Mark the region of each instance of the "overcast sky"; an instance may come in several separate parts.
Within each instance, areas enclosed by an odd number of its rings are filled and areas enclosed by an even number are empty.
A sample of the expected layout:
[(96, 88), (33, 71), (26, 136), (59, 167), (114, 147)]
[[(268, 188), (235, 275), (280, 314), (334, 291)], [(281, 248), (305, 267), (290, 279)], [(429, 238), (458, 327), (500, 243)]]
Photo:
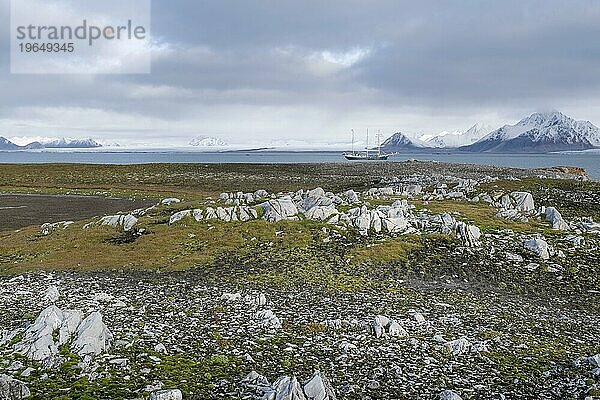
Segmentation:
[(197, 135), (217, 136), (233, 142), (265, 142), (290, 139), (323, 142), (347, 141), (349, 129), (377, 128), (388, 134), (398, 131), (426, 134), (466, 129), (478, 121), (496, 126), (516, 121), (535, 111), (557, 109), (575, 118), (600, 122), (600, 0), (485, 1), (481, 0), (439, 1), (363, 0), (241, 1), (153, 0), (152, 35), (158, 49), (153, 54), (152, 73), (136, 75), (19, 75), (10, 73), (10, 0), (0, 0), (0, 137), (88, 137), (124, 143), (184, 144)]

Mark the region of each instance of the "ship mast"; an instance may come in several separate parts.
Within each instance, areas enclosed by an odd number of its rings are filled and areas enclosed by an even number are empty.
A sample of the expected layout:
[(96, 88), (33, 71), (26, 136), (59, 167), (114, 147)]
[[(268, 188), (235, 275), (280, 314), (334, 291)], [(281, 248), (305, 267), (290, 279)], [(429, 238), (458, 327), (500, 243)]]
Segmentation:
[(382, 156), (381, 155), (381, 132), (382, 131), (378, 130), (377, 137), (376, 136), (378, 152), (378, 157)]
[(367, 127), (366, 132), (366, 149), (365, 147), (366, 152), (366, 156), (368, 159), (369, 153), (369, 132)]
[(351, 129), (352, 141), (352, 154), (355, 154), (355, 149), (354, 145), (355, 141), (355, 136), (354, 129)]

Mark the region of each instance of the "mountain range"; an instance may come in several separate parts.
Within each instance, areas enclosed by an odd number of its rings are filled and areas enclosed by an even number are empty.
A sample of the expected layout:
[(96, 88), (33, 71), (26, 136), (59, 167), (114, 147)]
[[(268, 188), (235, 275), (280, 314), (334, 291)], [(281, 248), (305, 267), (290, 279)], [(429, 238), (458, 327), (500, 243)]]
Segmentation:
[(465, 132), (443, 133), (438, 135), (417, 137), (408, 133), (396, 132), (382, 144), (382, 150), (389, 153), (396, 152), (429, 152), (443, 149), (460, 152), (519, 153), (544, 153), (560, 151), (574, 151), (600, 148), (600, 130), (589, 121), (577, 121), (558, 111), (554, 111), (546, 113), (535, 113), (521, 120), (513, 125), (506, 125), (495, 130), (483, 124), (476, 124)]
[(535, 113), (513, 125), (506, 125), (490, 133), (475, 143), (461, 148), (462, 151), (501, 153), (543, 153), (559, 151), (580, 150), (586, 150), (600, 147), (600, 130), (589, 121), (577, 121), (557, 111), (547, 113)]
[(453, 148), (470, 145), (475, 143), (493, 130), (492, 126), (480, 123), (477, 123), (467, 130), (463, 132), (461, 131), (449, 133), (443, 132), (426, 141), (426, 143), (429, 147), (444, 148)]
[(189, 146), (200, 147), (223, 147), (228, 145), (228, 143), (222, 139), (216, 137), (204, 136), (198, 136), (194, 138), (189, 142)]
[[(576, 151), (594, 149), (600, 149), (600, 129), (588, 121), (577, 121), (558, 111), (542, 113), (534, 113), (513, 125), (505, 125), (495, 130), (485, 124), (476, 124), (465, 131), (443, 132), (433, 135), (419, 135), (408, 132), (396, 132), (382, 144), (381, 148), (385, 153), (404, 152), (439, 152), (512, 153), (544, 153), (562, 151)], [(0, 150), (71, 149), (86, 149), (103, 147), (103, 145), (92, 139), (61, 139), (33, 142), (23, 146), (14, 143), (4, 137), (0, 137)], [(311, 142), (295, 141), (297, 142), (274, 143), (268, 148), (286, 150), (297, 148), (331, 149), (346, 145), (319, 144)], [(202, 148), (215, 148), (232, 147), (229, 143), (219, 137), (199, 136), (189, 142), (190, 146)], [(259, 144), (255, 148), (262, 148)], [(245, 146), (236, 145), (241, 148)]]
[(420, 151), (424, 152), (445, 149), (454, 149), (473, 144), (485, 136), (494, 129), (491, 126), (480, 123), (474, 125), (466, 131), (444, 132), (434, 135), (419, 135), (402, 132), (395, 133), (382, 144), (382, 150), (386, 152), (413, 151)]
[(0, 150), (25, 150), (48, 149), (73, 149), (96, 148), (102, 147), (102, 144), (99, 143), (92, 139), (69, 139), (63, 138), (45, 142), (32, 142), (24, 146), (20, 146), (3, 137), (0, 137)]

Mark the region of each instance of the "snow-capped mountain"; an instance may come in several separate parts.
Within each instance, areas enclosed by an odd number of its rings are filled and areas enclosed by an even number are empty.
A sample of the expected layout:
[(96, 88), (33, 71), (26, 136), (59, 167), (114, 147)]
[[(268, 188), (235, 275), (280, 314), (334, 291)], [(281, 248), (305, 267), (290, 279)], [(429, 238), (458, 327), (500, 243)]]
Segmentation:
[(426, 142), (428, 146), (438, 148), (455, 148), (472, 144), (476, 142), (485, 136), (493, 130), (491, 126), (479, 123), (474, 125), (466, 131), (447, 132), (443, 132), (430, 138)]
[(50, 142), (42, 143), (45, 148), (76, 148), (80, 149), (85, 148), (98, 148), (103, 146), (94, 140), (90, 138), (84, 139), (70, 139), (62, 138)]
[(397, 132), (387, 139), (381, 146), (382, 151), (390, 153), (390, 152), (394, 152), (410, 150), (422, 150), (428, 147), (426, 143), (418, 139), (409, 136), (410, 135), (399, 132)]
[(28, 144), (20, 145), (16, 144), (4, 138), (0, 137), (0, 150), (16, 150), (20, 149), (25, 150), (52, 149), (78, 149), (99, 148), (103, 145), (92, 139), (71, 139), (63, 138), (54, 140), (50, 139), (34, 141), (28, 143), (24, 141), (28, 138), (16, 138), (19, 140), (12, 139), (19, 143), (26, 143)]
[(189, 145), (197, 147), (221, 147), (226, 146), (229, 144), (222, 139), (213, 137), (205, 136), (198, 136), (189, 141)]
[(29, 149), (75, 149), (98, 148), (103, 146), (94, 140), (89, 138), (87, 139), (73, 139), (62, 138), (48, 141), (38, 141), (27, 144), (22, 148)]
[(490, 133), (475, 143), (461, 148), (463, 150), (478, 152), (518, 153), (529, 152), (543, 153), (547, 152), (571, 150), (585, 150), (600, 147), (600, 130), (588, 121), (577, 121), (557, 111), (546, 113), (535, 113), (523, 119), (514, 125), (506, 125)]
[(20, 147), (9, 140), (3, 137), (0, 137), (0, 150), (16, 150), (20, 148)]

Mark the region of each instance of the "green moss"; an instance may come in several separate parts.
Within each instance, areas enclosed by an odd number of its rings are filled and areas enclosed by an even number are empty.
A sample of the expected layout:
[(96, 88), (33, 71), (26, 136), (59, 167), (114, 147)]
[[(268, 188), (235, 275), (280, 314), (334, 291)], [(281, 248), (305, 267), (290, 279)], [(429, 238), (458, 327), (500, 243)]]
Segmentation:
[[(114, 368), (106, 364), (98, 370), (100, 378), (96, 380), (90, 380), (86, 377), (81, 375), (81, 371), (78, 367), (80, 360), (77, 355), (70, 353), (67, 346), (62, 346), (59, 354), (67, 359), (58, 370), (49, 371), (48, 378), (43, 380), (39, 379), (40, 369), (29, 377), (27, 382), (32, 394), (32, 399), (131, 399), (140, 397), (139, 392), (156, 380), (162, 381), (166, 388), (178, 388), (187, 394), (193, 393), (200, 398), (206, 398), (210, 397), (215, 386), (221, 379), (232, 380), (241, 374), (242, 360), (222, 354), (215, 354), (203, 359), (195, 359), (187, 356), (177, 355), (169, 356), (138, 348), (121, 349), (115, 352), (115, 356), (128, 358), (129, 362), (129, 370)], [(150, 368), (150, 374), (145, 378), (134, 372), (144, 368)], [(142, 354), (150, 354), (161, 358), (160, 363), (154, 363)], [(64, 388), (70, 388), (66, 393)]]

